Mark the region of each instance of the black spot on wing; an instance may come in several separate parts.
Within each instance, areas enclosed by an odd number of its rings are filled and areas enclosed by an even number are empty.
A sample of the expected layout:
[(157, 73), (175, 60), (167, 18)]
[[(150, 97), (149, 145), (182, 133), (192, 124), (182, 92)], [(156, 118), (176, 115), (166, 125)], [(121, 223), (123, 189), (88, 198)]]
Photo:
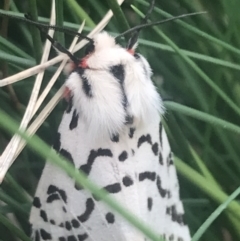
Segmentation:
[(48, 219), (47, 214), (44, 210), (40, 210), (40, 216), (43, 220), (44, 222), (48, 222)]
[(79, 169), (83, 171), (86, 175), (89, 175), (90, 172), (93, 164), (96, 158), (101, 156), (105, 156), (112, 157), (113, 155), (110, 149), (104, 149), (100, 148), (96, 151), (97, 150), (91, 150), (89, 155), (88, 157), (87, 164), (85, 164), (81, 165)]
[(125, 187), (126, 186), (127, 187), (133, 185), (133, 181), (131, 177), (127, 176), (123, 177), (122, 181)]
[(121, 187), (120, 183), (113, 183), (115, 184), (111, 184), (104, 187), (104, 188), (107, 192), (112, 193), (112, 194), (117, 193), (121, 191)]
[(49, 185), (47, 192), (48, 196), (47, 201), (49, 203), (53, 202), (55, 200), (63, 200), (66, 204), (67, 202), (67, 196), (65, 191), (61, 189), (60, 189), (54, 185)]
[(65, 224), (65, 228), (70, 231), (72, 228), (71, 223), (68, 221), (66, 221)]
[(152, 146), (152, 150), (155, 156), (156, 155), (157, 157), (159, 149), (158, 144), (159, 143), (154, 143)]
[(145, 172), (139, 173), (139, 181), (144, 181), (146, 179), (153, 181), (155, 181), (156, 177), (156, 173), (155, 172), (151, 172), (147, 171)]
[(78, 241), (83, 241), (87, 239), (88, 238), (88, 234), (86, 233), (76, 236), (78, 237)]
[(41, 238), (44, 240), (51, 240), (52, 239), (51, 234), (46, 231), (47, 230), (41, 229), (40, 230)]
[(40, 235), (38, 230), (36, 231), (35, 232), (35, 237), (34, 241), (40, 241)]
[(69, 125), (69, 129), (72, 130), (76, 128), (78, 124), (78, 120), (79, 116), (77, 113), (76, 109), (75, 109), (72, 115), (72, 117), (71, 121)]
[(90, 83), (89, 84), (89, 80), (85, 77), (84, 73), (85, 71), (86, 70), (80, 67), (78, 67), (77, 69), (76, 67), (76, 72), (79, 74), (80, 78), (82, 81), (82, 86), (83, 90), (87, 97), (88, 96), (89, 98), (93, 97), (92, 91), (92, 87)]
[(163, 199), (166, 195), (167, 194), (167, 190), (163, 188), (162, 189), (160, 177), (158, 175), (157, 177), (157, 182), (156, 182), (159, 193)]
[(67, 109), (66, 108), (66, 113), (70, 113), (72, 109), (73, 103), (73, 96), (71, 96), (68, 102)]
[(173, 158), (172, 153), (170, 153), (167, 158), (167, 166), (170, 166), (174, 164), (173, 162)]
[(51, 219), (50, 222), (53, 226), (54, 225), (56, 224), (54, 220)]
[(113, 142), (117, 142), (115, 143), (119, 142), (119, 134), (113, 134), (111, 137), (111, 141)]
[(54, 194), (49, 195), (47, 199), (47, 203), (52, 203), (54, 201), (61, 200), (59, 194), (58, 193), (54, 193)]
[(162, 138), (162, 131), (163, 129), (162, 122), (160, 122), (159, 129), (159, 138), (161, 147), (163, 147)]
[(105, 217), (106, 217), (107, 222), (111, 224), (115, 222), (115, 218), (113, 214), (109, 212), (110, 213), (107, 213)]
[(34, 207), (39, 208), (41, 207), (41, 203), (39, 197), (34, 197), (33, 204)]
[(125, 151), (123, 151), (119, 156), (119, 158), (118, 156), (119, 161), (123, 162), (124, 161), (128, 158), (128, 153)]
[(78, 220), (74, 219), (71, 221), (71, 223), (73, 228), (79, 228), (80, 226), (80, 224)]
[(145, 142), (150, 143), (148, 144), (152, 145), (151, 137), (148, 133), (147, 135), (143, 135), (139, 138), (138, 143), (138, 148)]
[(59, 239), (57, 240), (62, 241), (66, 241), (66, 238), (64, 237), (59, 237)]
[(74, 235), (70, 235), (67, 237), (67, 241), (78, 241), (78, 240)]
[(65, 158), (72, 164), (74, 165), (74, 163), (71, 153), (64, 149), (61, 149), (59, 153)]
[(135, 130), (135, 128), (130, 128), (129, 131), (129, 137), (132, 138), (133, 138)]
[(163, 159), (161, 151), (159, 153), (159, 164), (162, 165), (163, 165)]
[(82, 223), (88, 220), (95, 207), (94, 202), (92, 198), (88, 198), (86, 201), (86, 209), (84, 213), (77, 217), (78, 220)]
[(167, 207), (166, 212), (166, 214), (170, 215), (173, 222), (176, 222), (180, 224), (180, 225), (184, 225), (185, 223), (183, 218), (183, 214), (179, 214), (176, 209), (176, 207), (177, 206), (173, 205), (169, 207)]
[(174, 241), (174, 235), (172, 233), (169, 237), (169, 241)]
[(58, 152), (59, 152), (61, 144), (61, 135), (58, 131), (55, 137), (55, 140), (53, 145), (53, 149), (55, 149), (57, 153)]
[(152, 210), (153, 200), (150, 196), (147, 200), (147, 206), (149, 211), (151, 211)]
[[(92, 167), (93, 164), (97, 157), (103, 156), (112, 157), (113, 155), (110, 149), (104, 149), (100, 148), (97, 150), (91, 150), (89, 155), (88, 158), (87, 163), (80, 166), (79, 170), (83, 171), (86, 175), (89, 175), (91, 171)], [(78, 190), (82, 189), (82, 187), (76, 183), (75, 184), (75, 188)]]

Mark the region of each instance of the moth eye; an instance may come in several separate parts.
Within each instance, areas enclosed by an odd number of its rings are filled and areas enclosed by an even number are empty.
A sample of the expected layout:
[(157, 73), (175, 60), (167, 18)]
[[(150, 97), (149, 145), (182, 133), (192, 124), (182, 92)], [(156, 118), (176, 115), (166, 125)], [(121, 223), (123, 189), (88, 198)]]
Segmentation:
[(86, 48), (85, 51), (85, 55), (87, 55), (91, 53), (95, 50), (95, 47), (93, 43), (89, 43)]

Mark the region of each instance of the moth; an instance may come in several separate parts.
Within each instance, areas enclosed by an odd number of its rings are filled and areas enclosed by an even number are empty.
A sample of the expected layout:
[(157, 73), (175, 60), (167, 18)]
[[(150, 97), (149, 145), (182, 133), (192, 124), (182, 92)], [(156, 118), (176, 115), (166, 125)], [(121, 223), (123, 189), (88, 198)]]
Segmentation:
[[(151, 79), (152, 71), (146, 59), (132, 48), (124, 48), (115, 43), (115, 39), (105, 32), (95, 35), (86, 55), (74, 66), (65, 83), (65, 90), (64, 95), (68, 102), (68, 106), (62, 118), (53, 148), (71, 162), (76, 168), (84, 172), (90, 180), (96, 183), (103, 188), (128, 210), (135, 214), (141, 220), (147, 223), (164, 238), (168, 240), (186, 241), (190, 240), (189, 230), (183, 219), (184, 209), (179, 197), (179, 185), (169, 144), (160, 117), (164, 112), (163, 103)], [(113, 241), (144, 241), (149, 240), (112, 210), (90, 193), (75, 184), (74, 180), (51, 164), (47, 163), (40, 179), (34, 199), (30, 219), (32, 227), (32, 239), (36, 241), (41, 240), (78, 241), (89, 240)]]
[[(166, 134), (161, 121), (164, 111), (163, 102), (151, 79), (152, 72), (148, 62), (142, 55), (136, 52), (136, 35), (130, 39), (128, 46), (125, 48), (116, 43), (115, 39), (106, 32), (102, 32), (95, 35), (91, 40), (85, 56), (79, 60), (66, 51), (73, 63), (65, 84), (64, 96), (68, 103), (59, 127), (53, 149), (67, 159), (75, 168), (84, 172), (90, 180), (96, 183), (141, 220), (149, 225), (164, 239), (170, 241), (190, 241), (190, 235), (188, 227), (184, 221), (184, 210), (179, 195), (179, 185), (171, 151)], [(45, 240), (64, 241), (144, 241), (149, 240), (103, 202), (74, 182), (74, 180), (65, 173), (48, 162), (42, 173), (35, 195), (29, 221), (32, 229), (31, 238), (35, 241)]]

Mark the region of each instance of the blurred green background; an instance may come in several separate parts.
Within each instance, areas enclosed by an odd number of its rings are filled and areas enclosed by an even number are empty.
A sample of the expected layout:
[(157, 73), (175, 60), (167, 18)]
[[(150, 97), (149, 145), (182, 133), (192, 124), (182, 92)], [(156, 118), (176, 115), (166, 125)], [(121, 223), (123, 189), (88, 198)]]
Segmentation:
[[(240, 82), (239, 78), (240, 68), (240, 24), (240, 2), (236, 0), (221, 0), (217, 1), (195, 0), (162, 1), (156, 0), (155, 8), (150, 18), (152, 22), (171, 16), (200, 11), (207, 11), (206, 14), (186, 18), (143, 30), (140, 35), (138, 51), (147, 58), (153, 70), (153, 79), (165, 103), (166, 111), (163, 121), (176, 159), (182, 196), (186, 213), (186, 220), (193, 236), (203, 223), (230, 194), (239, 187), (240, 181), (239, 139), (240, 129), (239, 125), (240, 117)], [(31, 198), (34, 194), (44, 164), (43, 160), (26, 146), (19, 156), (0, 187), (0, 241), (16, 241), (18, 236), (25, 240), (23, 236), (19, 236), (19, 232), (29, 233), (28, 219)], [(40, 41), (32, 38), (32, 32), (29, 26), (13, 19), (0, 19), (0, 79), (13, 75), (35, 65), (41, 57), (45, 39), (43, 35)], [(109, 8), (110, 0), (67, 0), (57, 0), (57, 20), (58, 24), (77, 30), (83, 19), (87, 20), (84, 33), (88, 33), (102, 18)], [(199, 240), (224, 241), (240, 240), (240, 205), (237, 197), (234, 203), (229, 204), (227, 210), (220, 214), (216, 213), (216, 219), (209, 227), (201, 226), (207, 230)], [(35, 78), (34, 76), (0, 89), (0, 109), (5, 111), (16, 121), (20, 122), (28, 102)], [(37, 13), (40, 21), (46, 23), (50, 20), (51, 1), (31, 0), (0, 0), (0, 9), (14, 12), (13, 14), (30, 12), (34, 17)], [(64, 109), (64, 103), (60, 102), (37, 132), (38, 136), (51, 145)], [(138, 25), (141, 20), (138, 14), (131, 8), (131, 4), (145, 14), (148, 7), (148, 1), (140, 0), (126, 0), (121, 7), (127, 21), (131, 27)], [(122, 33), (126, 28), (125, 20), (117, 11), (105, 29), (112, 34)], [(4, 149), (12, 136), (7, 131), (0, 127), (0, 154)], [(64, 82), (64, 75), (62, 74), (48, 96), (41, 108), (46, 104)], [(55, 38), (67, 47), (72, 42), (73, 36), (56, 33)], [(41, 90), (45, 87), (57, 67), (52, 66), (46, 70)], [(56, 56), (56, 52), (52, 49), (51, 57)], [(126, 41), (122, 39), (121, 44), (126, 46)], [(79, 57), (83, 56), (83, 52), (79, 51)]]

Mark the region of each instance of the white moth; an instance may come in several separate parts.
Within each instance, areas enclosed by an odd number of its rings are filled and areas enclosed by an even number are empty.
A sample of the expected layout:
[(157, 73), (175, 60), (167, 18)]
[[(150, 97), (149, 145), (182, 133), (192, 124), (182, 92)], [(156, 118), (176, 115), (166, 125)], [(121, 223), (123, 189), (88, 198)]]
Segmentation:
[[(145, 58), (131, 49), (125, 49), (115, 43), (115, 39), (103, 31), (93, 38), (94, 45), (89, 53), (80, 61), (79, 65), (74, 67), (66, 82), (65, 96), (68, 100), (68, 107), (63, 116), (53, 148), (68, 159), (76, 168), (85, 172), (89, 179), (108, 191), (116, 200), (137, 216), (141, 220), (151, 226), (161, 236), (170, 241), (190, 241), (189, 231), (183, 220), (184, 211), (179, 196), (179, 187), (176, 173), (168, 141), (160, 119), (164, 111), (162, 101), (151, 80), (152, 73), (149, 65)], [(32, 240), (37, 241), (41, 240), (68, 241), (144, 241), (148, 240), (145, 236), (103, 203), (87, 191), (82, 189), (65, 173), (51, 164), (47, 163), (38, 185), (31, 212), (30, 221), (32, 228)]]

